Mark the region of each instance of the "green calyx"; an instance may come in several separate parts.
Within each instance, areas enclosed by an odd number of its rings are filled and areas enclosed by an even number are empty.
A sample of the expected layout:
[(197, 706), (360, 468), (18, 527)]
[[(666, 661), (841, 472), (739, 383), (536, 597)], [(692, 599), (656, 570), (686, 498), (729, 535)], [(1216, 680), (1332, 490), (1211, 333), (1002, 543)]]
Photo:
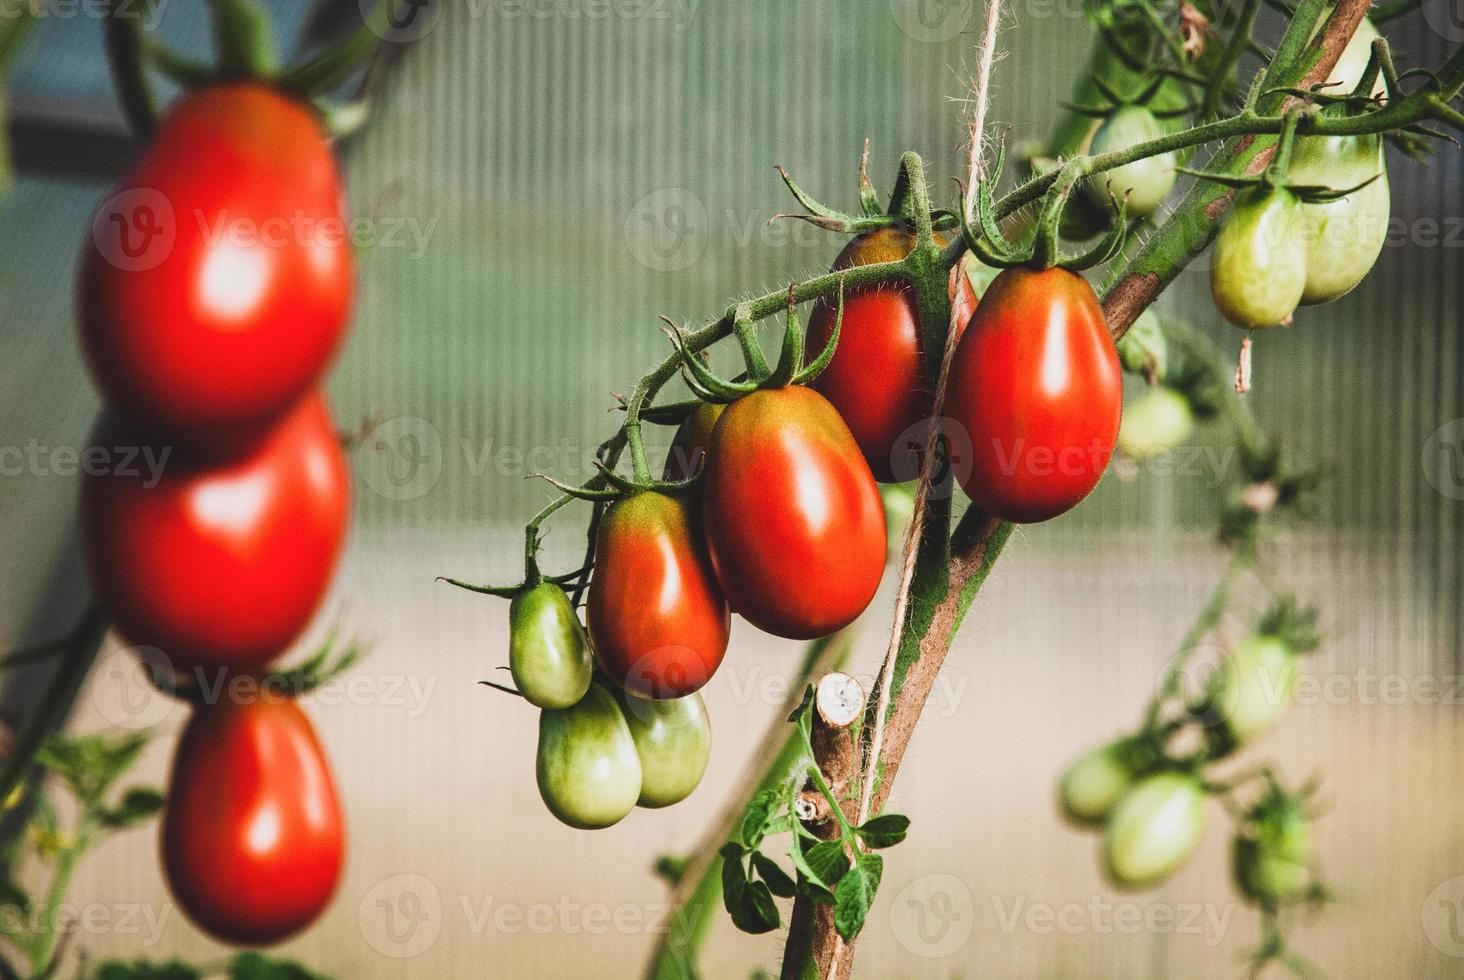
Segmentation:
[[(915, 214), (907, 169), (903, 165), (886, 207), (880, 207), (877, 193), (867, 174), (869, 142), (866, 138), (859, 168), (859, 194), (861, 209), (858, 215), (842, 212), (822, 204), (800, 188), (782, 166), (775, 167), (782, 180), (806, 213), (781, 213), (769, 220), (790, 219), (801, 220), (835, 233), (858, 235), (914, 220)], [(958, 219), (954, 212), (940, 211), (931, 215), (933, 226), (940, 229), (954, 228)]]
[(786, 324), (777, 365), (769, 368), (750, 321), (740, 314), (734, 318), (734, 331), (743, 349), (746, 371), (738, 379), (724, 379), (715, 374), (701, 355), (693, 352), (686, 346), (684, 329), (667, 319), (664, 331), (681, 357), (683, 380), (700, 401), (723, 405), (758, 390), (811, 382), (828, 366), (836, 349), (841, 330), (844, 305), (844, 291), (841, 284), (835, 321), (828, 341), (812, 362), (805, 362), (807, 332), (797, 307), (796, 297), (797, 283), (788, 286)]
[(279, 62), (271, 16), (257, 0), (210, 0), (215, 56), (211, 64), (181, 54), (143, 30), (142, 20), (125, 0), (108, 0), (108, 56), (132, 126), (140, 136), (147, 137), (156, 129), (158, 110), (148, 74), (154, 71), (190, 91), (224, 82), (246, 80), (272, 86), (315, 106), (329, 134), (342, 136), (360, 127), (369, 115), (370, 99), (366, 97), (341, 105), (325, 96), (356, 74), (378, 50), (383, 38), (391, 37), (391, 0), (378, 0), (364, 15), (358, 27), (295, 64), (286, 66)]
[(1062, 254), (1060, 246), (1063, 213), (1074, 189), (1085, 174), (1081, 161), (1072, 161), (1060, 166), (1054, 182), (1042, 200), (1041, 210), (1032, 240), (1019, 243), (1009, 242), (999, 226), (992, 190), (1000, 178), (1005, 160), (1005, 147), (1003, 143), (990, 176), (978, 184), (975, 209), (979, 230), (971, 226), (964, 213), (960, 215), (961, 231), (968, 247), (984, 264), (1003, 269), (1021, 266), (1043, 269), (1056, 267), (1077, 272), (1105, 263), (1118, 254), (1126, 237), (1127, 201), (1112, 201), (1116, 215), (1112, 227), (1089, 251), (1072, 257)]

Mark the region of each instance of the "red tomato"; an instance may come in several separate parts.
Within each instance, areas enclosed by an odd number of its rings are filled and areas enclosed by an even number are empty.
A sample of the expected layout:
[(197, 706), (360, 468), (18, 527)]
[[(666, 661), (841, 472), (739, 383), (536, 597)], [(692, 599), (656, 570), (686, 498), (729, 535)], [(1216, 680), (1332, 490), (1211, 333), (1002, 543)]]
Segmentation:
[[(131, 643), (156, 647), (176, 666), (259, 666), (279, 656), (311, 618), (326, 590), (343, 541), (348, 512), (349, 484), (344, 458), (323, 399), (313, 393), (263, 441), (241, 458), (225, 462), (203, 461), (149, 442), (115, 416), (103, 418), (92, 451), (103, 451), (113, 470), (91, 472), (83, 482), (82, 516), (92, 581), (120, 631)], [(151, 455), (133, 454), (140, 445)]]
[[(920, 421), (929, 417), (932, 393), (923, 376), (923, 352), (914, 297), (907, 284), (891, 284), (846, 291), (839, 343), (828, 366), (812, 384), (842, 415), (877, 481), (898, 483), (918, 477), (919, 451), (926, 432)], [(847, 245), (834, 262), (834, 270), (903, 259), (914, 248), (915, 236), (907, 228), (893, 226), (858, 236)], [(818, 301), (811, 316), (808, 345), (811, 358), (829, 342), (837, 312), (837, 299)], [(960, 276), (963, 299), (974, 306), (975, 298), (966, 276)]]
[(163, 121), (154, 140), (114, 195), (105, 201), (84, 244), (78, 296), (81, 337), (93, 373), (107, 400), (162, 431), (213, 442), (227, 429), (256, 430), (295, 403), (318, 378), (341, 338), (351, 302), (354, 263), (345, 233), (341, 184), (335, 160), (315, 118), (306, 106), (259, 84), (238, 83), (208, 88), (182, 98)]
[(173, 895), (195, 924), (222, 941), (240, 944), (276, 943), (310, 924), (327, 906), (339, 878), (344, 852), (344, 823), (329, 767), (309, 720), (294, 701), (282, 697), (261, 696), (244, 704), (226, 700), (197, 708), (184, 731), (176, 753), (162, 827), (162, 857)]
[(886, 555), (885, 519), (878, 488), (846, 424), (828, 401), (810, 388), (794, 386), (754, 392), (730, 404), (714, 429), (703, 483), (704, 521), (713, 566), (733, 608), (760, 629), (784, 637), (803, 639), (826, 635), (853, 621), (869, 603), (879, 586)]
[(954, 357), (945, 414), (969, 433), (972, 456), (968, 464), (953, 458), (952, 465), (972, 501), (998, 517), (1017, 522), (1041, 522), (1067, 511), (1085, 497), (1098, 482), (1113, 452), (1121, 415), (1122, 385), (1119, 361), (1101, 309), (1091, 287), (1081, 276), (1058, 268), (1041, 271), (1018, 267), (1001, 273), (983, 295)]
[(594, 655), (604, 672), (623, 689), (646, 698), (679, 698), (701, 688), (721, 664), (728, 642), (731, 615), (709, 563), (694, 507), (684, 499), (647, 490), (618, 501), (607, 510), (598, 529), (595, 568), (588, 592), (587, 621)]

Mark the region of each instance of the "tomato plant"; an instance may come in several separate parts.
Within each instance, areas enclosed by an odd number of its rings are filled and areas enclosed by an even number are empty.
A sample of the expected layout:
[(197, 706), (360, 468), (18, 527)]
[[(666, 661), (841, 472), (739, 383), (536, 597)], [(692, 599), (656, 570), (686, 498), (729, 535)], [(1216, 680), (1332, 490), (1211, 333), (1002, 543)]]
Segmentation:
[(1093, 290), (1081, 276), (1061, 268), (1038, 270), (1017, 266), (999, 274), (983, 296), (954, 355), (946, 414), (970, 435), (971, 460), (951, 462), (972, 501), (994, 515), (1017, 522), (1038, 522), (1057, 516), (1079, 503), (1097, 484), (1111, 456), (1119, 430), (1123, 385), (1117, 354)]
[(695, 507), (685, 499), (647, 490), (618, 501), (607, 510), (598, 530), (596, 571), (589, 587), (587, 619), (594, 655), (605, 673), (619, 686), (642, 697), (673, 698), (691, 694), (705, 684), (720, 665), (728, 644), (730, 620), (727, 602), (712, 572)]
[(730, 404), (713, 432), (703, 488), (704, 524), (712, 562), (733, 609), (761, 630), (788, 638), (824, 636), (855, 620), (873, 598), (883, 572), (886, 553), (886, 529), (879, 492), (869, 468), (842, 417), (824, 397), (808, 388), (796, 385), (756, 391)]
[[(903, 482), (918, 474), (919, 454), (908, 443), (918, 444), (924, 437), (922, 422), (929, 414), (932, 396), (931, 387), (924, 379), (923, 348), (914, 296), (906, 283), (851, 288), (844, 296), (840, 339), (829, 364), (812, 384), (835, 407), (848, 426), (877, 482)], [(860, 235), (848, 243), (833, 263), (834, 270), (903, 259), (914, 248), (915, 236), (908, 226), (893, 225)], [(838, 311), (838, 301), (823, 300), (816, 304), (809, 324), (809, 344), (820, 350), (830, 341)], [(964, 275), (958, 278), (970, 307), (976, 302), (969, 280)], [(937, 244), (945, 244), (944, 236), (936, 235)]]
[(541, 708), (567, 708), (581, 700), (590, 684), (593, 664), (583, 629), (568, 597), (560, 586), (546, 580), (516, 595), (510, 605), (510, 670), (517, 689), (532, 704)]
[(258, 83), (212, 85), (178, 100), (132, 172), (104, 204), (84, 245), (78, 295), (80, 334), (90, 367), (108, 401), (152, 426), (213, 448), (229, 433), (252, 432), (289, 408), (314, 384), (342, 336), (352, 298), (353, 262), (345, 231), (340, 173), (316, 118), (305, 104)]
[(220, 940), (258, 945), (280, 941), (308, 925), (322, 912), (334, 892), (343, 862), (344, 825), (330, 769), (309, 720), (293, 700), (261, 694), (255, 701), (235, 703), (227, 701), (197, 707), (183, 732), (175, 757), (162, 828), (162, 857), (173, 894), (192, 920)]
[(566, 709), (548, 709), (541, 711), (536, 759), (536, 777), (542, 799), (554, 816), (565, 824), (578, 829), (601, 829), (617, 823), (634, 808), (641, 794), (641, 768), (636, 746), (617, 700), (599, 684), (592, 684), (583, 699)]
[(119, 461), (139, 445), (154, 449), (162, 470), (155, 474), (135, 461), (108, 472), (89, 472), (83, 483), (81, 506), (86, 551), (93, 583), (121, 633), (132, 643), (158, 648), (174, 666), (257, 666), (278, 657), (309, 621), (325, 594), (346, 530), (349, 490), (345, 461), (323, 397), (312, 392), (272, 433), (238, 459), (218, 461), (171, 453), (115, 413), (104, 418), (93, 440)]

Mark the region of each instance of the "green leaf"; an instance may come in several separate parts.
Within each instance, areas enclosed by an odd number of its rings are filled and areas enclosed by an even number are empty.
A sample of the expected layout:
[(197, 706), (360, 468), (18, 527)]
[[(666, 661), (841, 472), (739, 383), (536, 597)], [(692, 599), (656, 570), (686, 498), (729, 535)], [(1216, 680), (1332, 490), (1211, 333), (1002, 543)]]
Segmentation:
[(325, 980), (324, 975), (313, 973), (295, 961), (280, 959), (273, 959), (257, 952), (248, 951), (236, 954), (229, 963), (228, 976), (231, 980)]
[(834, 891), (836, 903), (835, 912), (835, 925), (838, 932), (846, 941), (853, 941), (862, 928), (869, 909), (872, 904), (882, 876), (882, 859), (878, 854), (862, 855), (850, 871), (841, 878)]
[(761, 791), (752, 797), (745, 811), (740, 833), (741, 841), (750, 849), (755, 849), (764, 837), (771, 813), (776, 801), (776, 792), (770, 789)]
[(742, 863), (744, 851), (740, 844), (729, 842), (720, 851), (723, 861), (721, 877), (724, 904), (727, 910), (735, 919), (738, 908), (742, 902), (747, 883), (745, 868)]
[(131, 733), (120, 737), (95, 734), (76, 736), (55, 735), (48, 739), (37, 752), (36, 760), (59, 777), (84, 806), (98, 806), (108, 789), (132, 766), (149, 740), (149, 733)]
[(780, 915), (772, 895), (766, 883), (759, 881), (746, 882), (746, 887), (736, 907), (729, 909), (733, 922), (740, 930), (752, 934), (762, 934), (776, 929), (780, 924)]
[(148, 820), (159, 812), (164, 806), (165, 798), (159, 790), (148, 787), (133, 787), (128, 790), (115, 808), (103, 809), (100, 813), (100, 820), (103, 826), (113, 829), (124, 829)]
[(753, 852), (752, 857), (753, 867), (758, 875), (767, 885), (770, 891), (778, 897), (789, 898), (793, 897), (797, 890), (796, 885), (792, 879), (775, 861), (759, 852)]
[(187, 964), (176, 961), (155, 964), (149, 961), (139, 959), (134, 961), (111, 961), (102, 963), (94, 975), (95, 980), (199, 980), (203, 975), (199, 970)]
[(842, 878), (849, 869), (850, 862), (842, 841), (823, 841), (810, 848), (806, 853), (806, 863), (805, 872), (813, 882), (830, 889)]
[(658, 857), (654, 865), (654, 873), (665, 881), (669, 886), (674, 887), (681, 881), (690, 862), (687, 858), (674, 855), (663, 855)]
[(876, 849), (885, 848), (898, 844), (905, 839), (910, 825), (909, 818), (901, 814), (885, 813), (872, 818), (855, 830), (868, 847)]

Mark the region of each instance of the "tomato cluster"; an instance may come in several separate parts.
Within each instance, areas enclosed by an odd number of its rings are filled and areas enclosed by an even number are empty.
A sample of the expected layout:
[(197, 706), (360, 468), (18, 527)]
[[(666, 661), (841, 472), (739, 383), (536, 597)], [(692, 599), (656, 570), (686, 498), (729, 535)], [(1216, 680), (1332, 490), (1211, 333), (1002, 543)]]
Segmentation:
[[(1086, 828), (1102, 829), (1101, 860), (1106, 875), (1116, 887), (1138, 889), (1153, 886), (1176, 872), (1198, 848), (1206, 825), (1206, 795), (1216, 791), (1206, 783), (1205, 768), (1267, 732), (1288, 707), (1297, 673), (1297, 656), (1313, 646), (1307, 620), (1278, 605), (1255, 632), (1233, 647), (1212, 675), (1202, 697), (1186, 707), (1184, 717), (1161, 726), (1152, 725), (1084, 754), (1068, 768), (1059, 785), (1059, 806), (1070, 822)], [(1300, 795), (1283, 792), (1268, 775), (1268, 790), (1247, 813), (1233, 844), (1235, 874), (1242, 893), (1261, 903), (1292, 901), (1312, 883), (1310, 840)], [(1170, 746), (1175, 733), (1190, 725), (1199, 726), (1202, 750), (1176, 758)]]
[[(216, 680), (229, 672), (260, 673), (284, 653), (314, 615), (331, 581), (348, 522), (349, 482), (343, 451), (318, 384), (348, 322), (354, 263), (344, 233), (341, 181), (331, 149), (311, 109), (261, 84), (240, 82), (205, 87), (178, 100), (130, 175), (102, 206), (83, 248), (78, 295), (81, 342), (107, 405), (93, 437), (101, 453), (143, 450), (161, 469), (89, 469), (80, 504), (91, 579), (122, 637), (179, 672), (215, 670), (212, 691), (232, 690)], [(254, 944), (277, 941), (307, 926), (328, 903), (343, 865), (343, 822), (328, 764), (307, 718), (293, 700), (259, 695), (249, 701), (197, 703), (177, 750), (163, 827), (164, 862), (176, 899), (199, 926), (225, 941)]]
[(564, 590), (546, 579), (525, 585), (510, 605), (510, 667), (519, 693), (542, 710), (536, 768), (540, 793), (551, 812), (569, 826), (585, 829), (611, 826), (636, 807), (663, 807), (682, 800), (698, 786), (710, 754), (710, 723), (699, 691), (717, 670), (727, 650), (732, 610), (766, 631), (785, 637), (819, 637), (847, 625), (866, 608), (880, 582), (886, 551), (884, 515), (877, 486), (848, 428), (827, 400), (806, 386), (790, 385), (755, 391), (727, 406), (701, 406), (685, 417), (665, 465), (668, 476), (703, 474), (698, 485), (633, 488), (608, 506), (599, 524), (583, 629)]
[[(1381, 134), (1354, 137), (1298, 136), (1286, 160), (1286, 137), (1270, 170), (1254, 185), (1241, 190), (1214, 244), (1211, 266), (1212, 293), (1217, 309), (1230, 322), (1247, 330), (1290, 324), (1297, 306), (1330, 303), (1352, 291), (1375, 265), (1385, 241), (1390, 217), (1390, 193)], [(1328, 94), (1347, 95), (1360, 84), (1369, 61), (1371, 43), (1380, 36), (1365, 18), (1329, 77)], [(1371, 95), (1380, 99), (1387, 89), (1379, 79)], [(1344, 111), (1344, 105), (1327, 111)]]

